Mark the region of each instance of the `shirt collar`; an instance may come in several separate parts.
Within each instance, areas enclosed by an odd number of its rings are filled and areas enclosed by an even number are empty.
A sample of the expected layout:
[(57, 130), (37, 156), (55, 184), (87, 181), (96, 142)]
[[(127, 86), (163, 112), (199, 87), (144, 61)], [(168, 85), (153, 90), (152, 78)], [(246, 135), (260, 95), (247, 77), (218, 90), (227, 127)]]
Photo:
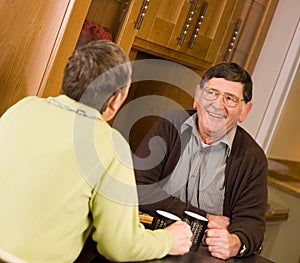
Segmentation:
[(198, 135), (198, 128), (197, 121), (198, 117), (197, 113), (195, 113), (192, 115), (182, 124), (181, 129), (181, 133), (183, 133), (186, 129), (191, 128), (192, 130), (193, 137), (195, 138), (202, 148), (204, 148), (213, 145), (217, 145), (220, 143), (222, 143), (226, 145), (227, 147), (227, 156), (229, 156), (231, 151), (233, 142), (236, 132), (237, 126), (235, 126), (221, 138), (217, 141), (209, 145), (202, 143)]

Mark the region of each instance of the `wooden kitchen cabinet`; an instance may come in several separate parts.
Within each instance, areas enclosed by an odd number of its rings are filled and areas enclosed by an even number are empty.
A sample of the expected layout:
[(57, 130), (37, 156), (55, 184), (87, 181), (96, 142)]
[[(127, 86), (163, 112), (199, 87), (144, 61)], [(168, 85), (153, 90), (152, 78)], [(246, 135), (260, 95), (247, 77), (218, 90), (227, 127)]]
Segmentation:
[(123, 0), (89, 0), (85, 1), (73, 0), (52, 0), (54, 1), (41, 0), (36, 2), (16, 0), (17, 1), (1, 1), (0, 6), (0, 28), (1, 36), (0, 47), (1, 51), (0, 62), (0, 115), (2, 115), (8, 108), (21, 99), (27, 96), (36, 96), (45, 97), (58, 95), (60, 91), (64, 68), (70, 55), (75, 47), (83, 24), (85, 19), (98, 20), (113, 31), (117, 31), (119, 24), (118, 17), (121, 15)]
[(24, 97), (32, 95), (42, 96), (47, 86), (55, 95), (60, 91), (60, 83), (66, 61), (76, 43), (75, 39), (78, 38), (82, 23), (88, 9), (89, 1), (71, 1), (65, 0), (49, 1), (45, 0), (35, 1), (25, 1), (18, 0), (14, 1), (0, 1), (0, 29), (1, 35), (0, 48), (1, 52), (0, 61), (0, 115), (6, 111), (9, 107)]
[(161, 57), (176, 61), (185, 65), (197, 68), (207, 68), (213, 63), (218, 52), (218, 46), (215, 42), (219, 42), (227, 25), (227, 21), (230, 21), (232, 11), (234, 10), (236, 1), (222, 0), (208, 0), (204, 1), (200, 0), (168, 0), (164, 1), (154, 0), (150, 0), (144, 19), (133, 43), (133, 47), (139, 50), (157, 55)]
[[(95, 0), (83, 1), (73, 0), (74, 5), (71, 10), (69, 16), (74, 17), (71, 21), (67, 15), (65, 18), (67, 24), (75, 26), (70, 28), (78, 34), (70, 34), (67, 30), (63, 33), (62, 38), (59, 43), (60, 47), (56, 50), (55, 59), (49, 67), (50, 72), (43, 85), (43, 89), (39, 92), (39, 96), (46, 97), (51, 96), (55, 96), (59, 93), (63, 76), (63, 71), (68, 59), (75, 47), (82, 27), (85, 20), (91, 21), (95, 22), (104, 27), (109, 29), (113, 36), (116, 36), (120, 23), (120, 18), (122, 15), (123, 5), (127, 2), (123, 0)], [(82, 5), (80, 9), (78, 6), (79, 2)], [(72, 20), (76, 19), (76, 23)]]
[(224, 61), (234, 61), (245, 67), (251, 73), (254, 67), (273, 15), (277, 6), (278, 0), (172, 0), (135, 0), (135, 7), (130, 11), (134, 14), (129, 14), (128, 24), (123, 25), (126, 32), (126, 27), (131, 27), (132, 41), (131, 48), (140, 51), (154, 55), (158, 57), (171, 60), (201, 71), (206, 69), (213, 64)]
[[(178, 62), (200, 73), (216, 62), (224, 61), (225, 56), (228, 60), (238, 62), (252, 72), (257, 59), (277, 4), (278, 0), (149, 0), (127, 0), (51, 1), (40, 0), (38, 5), (32, 4), (24, 4), (21, 0), (0, 3), (0, 9), (3, 14), (0, 25), (3, 36), (0, 45), (2, 52), (0, 63), (0, 87), (1, 100), (0, 115), (13, 104), (25, 96), (34, 95), (45, 97), (58, 95), (60, 90), (64, 67), (77, 42), (80, 31), (85, 19), (92, 20), (103, 26), (111, 29), (115, 40), (134, 60), (138, 53), (148, 54), (152, 56)], [(232, 41), (236, 24), (238, 20), (242, 20), (236, 40)], [(235, 42), (232, 52), (228, 53), (228, 47), (231, 42)], [(197, 36), (193, 37), (194, 29), (199, 29)], [(146, 15), (141, 20), (143, 13)], [(202, 19), (200, 13), (204, 14)]]

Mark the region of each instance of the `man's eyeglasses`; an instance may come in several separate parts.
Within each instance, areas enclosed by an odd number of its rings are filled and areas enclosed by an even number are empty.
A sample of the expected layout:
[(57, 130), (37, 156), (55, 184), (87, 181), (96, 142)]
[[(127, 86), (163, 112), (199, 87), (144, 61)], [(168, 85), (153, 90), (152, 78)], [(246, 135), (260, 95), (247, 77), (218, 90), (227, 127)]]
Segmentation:
[(225, 92), (224, 93), (218, 90), (210, 88), (204, 87), (203, 90), (202, 95), (204, 99), (208, 101), (212, 101), (217, 100), (220, 95), (223, 97), (223, 101), (226, 106), (231, 107), (235, 107), (240, 103), (238, 102), (243, 101), (245, 100), (238, 97), (233, 94)]

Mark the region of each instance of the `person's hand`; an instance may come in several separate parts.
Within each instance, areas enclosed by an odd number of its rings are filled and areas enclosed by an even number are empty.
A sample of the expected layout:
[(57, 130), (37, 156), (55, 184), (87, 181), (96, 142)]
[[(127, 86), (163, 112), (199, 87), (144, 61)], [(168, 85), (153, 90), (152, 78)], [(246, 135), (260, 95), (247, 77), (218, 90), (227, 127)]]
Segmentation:
[(227, 229), (227, 228), (230, 224), (230, 220), (229, 218), (225, 216), (221, 216), (209, 214), (207, 214), (206, 217), (208, 220), (208, 229), (223, 229), (221, 228)]
[(209, 251), (210, 251), (211, 255), (217, 258), (224, 259), (224, 260), (233, 257), (237, 255), (239, 251), (241, 246), (241, 242), (238, 236), (234, 234), (229, 233), (228, 229), (223, 228), (217, 229), (213, 228), (215, 229), (208, 229), (206, 232), (206, 237), (205, 241)]
[(173, 248), (170, 252), (169, 254), (172, 255), (182, 255), (188, 252), (192, 244), (191, 240), (192, 236), (192, 234), (190, 226), (185, 222), (181, 221), (178, 221), (165, 228), (165, 230), (169, 231), (172, 235), (173, 236), (174, 244)]

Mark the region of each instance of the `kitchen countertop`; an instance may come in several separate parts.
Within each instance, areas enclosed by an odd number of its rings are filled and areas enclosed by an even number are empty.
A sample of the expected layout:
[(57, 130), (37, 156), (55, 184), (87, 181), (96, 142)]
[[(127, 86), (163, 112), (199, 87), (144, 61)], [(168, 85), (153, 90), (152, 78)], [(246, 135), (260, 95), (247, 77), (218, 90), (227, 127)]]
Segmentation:
[(273, 159), (269, 158), (268, 162), (269, 166), (268, 175), (268, 185), (283, 191), (287, 193), (297, 197), (300, 198), (300, 162), (285, 160)]
[(265, 214), (265, 216), (266, 222), (283, 221), (287, 221), (289, 216), (289, 208), (285, 207), (282, 206), (269, 200), (268, 201), (268, 206), (267, 211)]
[[(161, 259), (148, 260), (144, 261), (140, 261), (140, 263), (192, 263), (190, 262), (197, 263), (226, 263), (224, 262), (231, 263), (274, 263), (274, 262), (262, 257), (258, 255), (253, 255), (248, 257), (236, 258), (231, 258), (225, 261), (211, 256), (207, 248), (208, 247), (200, 247), (197, 252), (190, 251), (190, 252), (182, 256), (167, 256)], [(96, 248), (96, 244), (90, 237), (86, 243), (80, 255), (76, 260), (75, 263), (84, 263), (88, 262), (93, 263), (114, 263), (109, 261), (102, 256), (98, 254)]]

